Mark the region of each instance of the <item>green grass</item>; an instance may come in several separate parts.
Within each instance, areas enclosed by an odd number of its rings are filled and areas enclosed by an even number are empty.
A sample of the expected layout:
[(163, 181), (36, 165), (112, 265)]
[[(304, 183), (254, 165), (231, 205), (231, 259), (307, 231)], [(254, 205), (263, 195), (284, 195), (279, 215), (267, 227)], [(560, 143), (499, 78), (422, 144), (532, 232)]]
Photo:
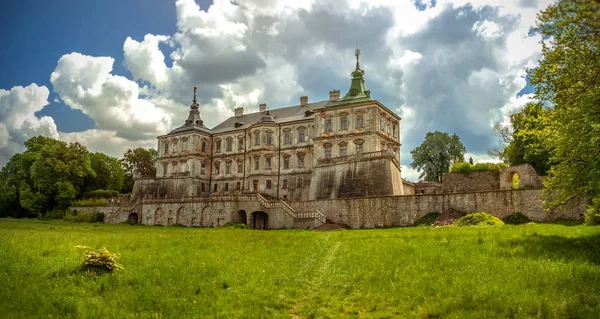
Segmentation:
[[(600, 311), (600, 227), (530, 224), (517, 226), (467, 227), (425, 227), (321, 232), (302, 230), (261, 231), (237, 229), (210, 229), (92, 224), (75, 224), (58, 221), (0, 219), (0, 313), (3, 318), (52, 317), (56, 318), (201, 317), (236, 318), (294, 317), (311, 318), (342, 317), (488, 318), (493, 317), (599, 317)], [(84, 245), (120, 253), (124, 270), (111, 274), (94, 274), (81, 271), (82, 255), (75, 245)]]

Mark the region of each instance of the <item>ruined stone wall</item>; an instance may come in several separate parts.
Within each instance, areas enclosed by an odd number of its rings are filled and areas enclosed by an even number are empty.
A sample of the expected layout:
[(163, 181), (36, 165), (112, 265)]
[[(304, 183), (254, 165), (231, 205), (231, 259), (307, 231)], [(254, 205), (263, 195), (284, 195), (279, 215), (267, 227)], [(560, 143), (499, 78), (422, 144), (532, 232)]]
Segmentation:
[(512, 183), (514, 174), (517, 174), (519, 178), (519, 188), (533, 188), (538, 189), (543, 188), (543, 184), (541, 178), (537, 174), (532, 166), (528, 164), (524, 164), (522, 165), (512, 166), (502, 170), (499, 177), (500, 185), (500, 189), (509, 189), (513, 187)]
[(402, 183), (403, 191), (403, 195), (415, 195), (416, 193), (416, 189), (414, 184), (403, 180)]
[(405, 196), (394, 196), (329, 200), (319, 200), (299, 202), (290, 202), (291, 206), (298, 210), (318, 210), (329, 219), (347, 224), (354, 228), (366, 228), (392, 226), (409, 225), (419, 218), (430, 212), (442, 212), (450, 208), (466, 212), (484, 211), (501, 218), (519, 212), (536, 221), (546, 221), (559, 218), (578, 219), (582, 218), (584, 210), (581, 206), (568, 211), (545, 211), (542, 203), (541, 190), (525, 189), (523, 190), (501, 190), (481, 192), (429, 195)]
[(471, 172), (467, 174), (459, 173), (447, 173), (443, 175), (442, 193), (451, 193), (474, 192), (500, 189), (500, 173), (497, 171), (480, 171), (476, 172)]

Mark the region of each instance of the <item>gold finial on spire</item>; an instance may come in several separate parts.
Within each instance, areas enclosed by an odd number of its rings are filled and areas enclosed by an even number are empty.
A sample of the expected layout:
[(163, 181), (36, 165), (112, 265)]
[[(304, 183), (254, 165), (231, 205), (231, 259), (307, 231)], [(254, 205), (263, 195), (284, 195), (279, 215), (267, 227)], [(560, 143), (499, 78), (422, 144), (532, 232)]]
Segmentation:
[(193, 103), (196, 103), (197, 102), (196, 98), (196, 94), (197, 86), (194, 86), (194, 92)]

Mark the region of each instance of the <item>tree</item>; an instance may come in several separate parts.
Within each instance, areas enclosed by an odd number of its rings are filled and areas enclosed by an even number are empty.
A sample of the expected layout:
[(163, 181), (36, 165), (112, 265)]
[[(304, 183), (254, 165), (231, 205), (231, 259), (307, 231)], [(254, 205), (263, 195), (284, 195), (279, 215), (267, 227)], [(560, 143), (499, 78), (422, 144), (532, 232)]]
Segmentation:
[(97, 152), (95, 153), (90, 153), (89, 156), (92, 170), (95, 172), (95, 176), (90, 175), (86, 182), (84, 192), (101, 189), (106, 190), (114, 190), (121, 191), (125, 177), (125, 171), (118, 159), (102, 153)]
[(555, 132), (553, 128), (554, 122), (554, 110), (549, 108), (543, 108), (542, 103), (529, 103), (518, 112), (513, 112), (510, 116), (510, 125), (503, 125), (498, 122), (494, 124), (493, 132), (502, 139), (506, 144), (495, 154), (501, 159), (510, 165), (530, 164), (536, 171), (540, 175), (546, 175), (551, 166), (551, 157), (553, 150), (550, 141), (554, 138)]
[(600, 212), (600, 54), (600, 0), (572, 0), (557, 2), (540, 12), (535, 30), (542, 35), (542, 58), (538, 67), (529, 71), (531, 84), (535, 86), (535, 97), (545, 105), (554, 106), (555, 123), (552, 127), (556, 134), (548, 141), (554, 149), (552, 159), (554, 163), (545, 181), (546, 195), (553, 195), (549, 204), (560, 207), (568, 203), (576, 203), (590, 198), (589, 210), (596, 215)]
[(155, 177), (156, 173), (155, 163), (157, 158), (157, 151), (151, 148), (145, 149), (140, 147), (135, 149), (129, 149), (125, 152), (122, 160), (121, 161), (125, 169), (125, 180), (123, 184), (123, 192), (130, 192), (133, 188), (133, 177), (137, 174), (144, 178)]
[(459, 137), (455, 134), (451, 135), (436, 131), (427, 133), (422, 144), (410, 152), (414, 160), (410, 166), (420, 172), (422, 171), (419, 178), (429, 181), (442, 182), (443, 174), (449, 172), (451, 165), (455, 162), (460, 162), (464, 161), (464, 155), (466, 152), (466, 148), (460, 141)]

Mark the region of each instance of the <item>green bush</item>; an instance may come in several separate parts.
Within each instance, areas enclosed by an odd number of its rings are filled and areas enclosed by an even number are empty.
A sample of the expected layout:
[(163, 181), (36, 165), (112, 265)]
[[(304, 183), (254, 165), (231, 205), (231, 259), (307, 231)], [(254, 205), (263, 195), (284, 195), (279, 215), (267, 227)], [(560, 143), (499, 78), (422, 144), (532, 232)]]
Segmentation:
[(74, 247), (81, 249), (85, 249), (84, 256), (83, 264), (83, 268), (87, 270), (96, 270), (110, 272), (124, 268), (117, 261), (120, 257), (120, 255), (116, 253), (112, 253), (105, 248), (97, 250), (93, 248), (85, 246), (79, 245)]
[(588, 225), (600, 225), (600, 198), (596, 198), (592, 201), (592, 205), (589, 205), (586, 210), (585, 217), (585, 224)]
[(63, 220), (70, 222), (86, 222), (90, 223), (99, 222), (103, 222), (104, 220), (104, 214), (95, 212), (95, 211), (91, 212), (83, 211), (73, 211), (69, 212), (66, 212), (65, 216), (64, 216)]
[(433, 224), (436, 220), (441, 214), (438, 212), (433, 212), (425, 215), (420, 218), (413, 223), (413, 226), (432, 226)]
[(453, 173), (461, 173), (466, 174), (470, 172), (485, 171), (499, 171), (503, 169), (508, 167), (508, 165), (504, 163), (478, 163), (473, 165), (468, 162), (458, 162), (453, 164), (451, 171)]
[(96, 190), (88, 192), (83, 195), (84, 198), (106, 198), (117, 197), (119, 194), (119, 192), (115, 190), (106, 190), (98, 189), (100, 190)]
[(108, 200), (104, 199), (84, 199), (82, 200), (78, 200), (71, 202), (71, 206), (76, 207), (86, 207), (103, 206), (107, 206), (108, 204)]
[(225, 228), (240, 229), (251, 229), (251, 227), (243, 223), (235, 222), (228, 222), (221, 227)]
[(503, 221), (492, 215), (484, 212), (477, 212), (475, 213), (471, 213), (466, 215), (462, 217), (456, 221), (455, 225), (460, 227), (467, 226), (475, 226), (498, 225), (503, 225), (504, 223)]
[(508, 216), (507, 216), (502, 219), (505, 224), (509, 224), (516, 225), (525, 224), (531, 222), (531, 220), (526, 216), (519, 212), (516, 213)]
[(63, 219), (65, 216), (67, 212), (68, 211), (62, 210), (60, 210), (56, 209), (58, 210), (53, 210), (47, 213), (43, 216), (40, 218), (45, 219)]

